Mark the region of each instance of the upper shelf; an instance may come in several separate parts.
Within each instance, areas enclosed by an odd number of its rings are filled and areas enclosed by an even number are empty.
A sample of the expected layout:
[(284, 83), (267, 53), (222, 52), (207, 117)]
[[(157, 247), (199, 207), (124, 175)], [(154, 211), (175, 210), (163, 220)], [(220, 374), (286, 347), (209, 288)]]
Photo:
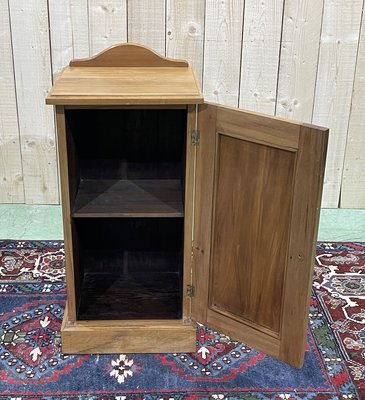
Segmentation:
[(192, 69), (186, 61), (174, 60), (163, 57), (145, 47), (132, 44), (121, 44), (112, 47), (91, 58), (71, 61), (69, 66), (63, 70), (46, 98), (46, 104), (69, 105), (128, 105), (143, 104), (147, 105), (170, 104), (195, 104), (203, 102), (203, 97), (198, 82)]

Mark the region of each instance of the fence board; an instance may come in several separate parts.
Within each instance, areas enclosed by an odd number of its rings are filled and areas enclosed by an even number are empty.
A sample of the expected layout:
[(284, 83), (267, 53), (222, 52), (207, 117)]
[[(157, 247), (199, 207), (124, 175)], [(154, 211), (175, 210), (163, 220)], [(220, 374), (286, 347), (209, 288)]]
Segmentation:
[(341, 194), (341, 202), (340, 206), (346, 208), (365, 208), (365, 111), (365, 14), (363, 14), (362, 19), (361, 33), (357, 59), (356, 71), (349, 126), (343, 176)]
[(169, 57), (188, 60), (190, 65), (193, 67), (200, 82), (202, 82), (203, 59), (204, 33), (205, 0), (167, 0), (167, 7), (166, 12), (167, 16), (166, 23), (166, 55)]
[(8, 6), (6, 1), (3, 7), (0, 7), (0, 111), (0, 203), (24, 203), (24, 193), (21, 156), (18, 125), (18, 121), (16, 103), (12, 52)]
[(348, 126), (356, 60), (357, 48), (363, 1), (359, 0), (351, 1), (325, 1), (324, 10), (319, 58), (313, 116), (313, 122), (318, 125), (326, 126), (330, 128), (329, 144), (324, 183), (324, 191), (322, 207), (338, 208)]
[(128, 42), (142, 44), (151, 48), (163, 56), (166, 52), (165, 35), (165, 0), (128, 0)]
[(252, 0), (246, 0), (245, 7), (243, 41), (241, 74), (240, 97), (239, 106), (242, 108), (274, 115), (277, 89), (277, 78), (280, 48), (281, 27), (283, 10), (283, 0), (262, 1)]
[(286, 0), (285, 5), (283, 23), (283, 31), (281, 48), (276, 115), (287, 118), (299, 120), (310, 123), (312, 119), (318, 58), (323, 9), (323, 0), (304, 0), (299, 2), (296, 0)]
[(243, 10), (244, 1), (236, 0), (223, 0), (218, 2), (213, 0), (207, 0), (206, 7), (205, 43), (204, 58), (204, 73), (203, 86), (205, 98), (209, 101), (235, 106), (238, 106), (242, 36)]
[(49, 34), (47, 0), (19, 0), (15, 2), (10, 2), (10, 17), (12, 30), (13, 53), (15, 69), (16, 95), (17, 99), (24, 179), (25, 203), (46, 204), (54, 204), (59, 202), (57, 168), (54, 121), (52, 108), (45, 106), (45, 96), (52, 82), (51, 71)]
[(73, 0), (68, 2), (56, 0), (49, 0), (49, 14), (51, 30), (51, 39), (52, 71), (54, 76), (62, 70), (68, 64), (71, 59), (89, 57), (88, 7), (88, 0)]
[(91, 55), (94, 55), (106, 48), (118, 43), (127, 41), (127, 8), (126, 0), (89, 0), (89, 29), (90, 51)]

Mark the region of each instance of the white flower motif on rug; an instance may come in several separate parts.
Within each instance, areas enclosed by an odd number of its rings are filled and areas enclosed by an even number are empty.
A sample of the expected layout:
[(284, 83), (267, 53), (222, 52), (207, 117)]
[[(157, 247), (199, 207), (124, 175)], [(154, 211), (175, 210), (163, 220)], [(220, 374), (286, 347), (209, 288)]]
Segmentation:
[(111, 372), (110, 371), (110, 376), (115, 378), (115, 380), (116, 378), (119, 384), (124, 383), (127, 378), (133, 376), (133, 370), (132, 372), (134, 361), (133, 363), (133, 359), (129, 359), (126, 355), (122, 354), (115, 360), (111, 360), (111, 364), (113, 368)]

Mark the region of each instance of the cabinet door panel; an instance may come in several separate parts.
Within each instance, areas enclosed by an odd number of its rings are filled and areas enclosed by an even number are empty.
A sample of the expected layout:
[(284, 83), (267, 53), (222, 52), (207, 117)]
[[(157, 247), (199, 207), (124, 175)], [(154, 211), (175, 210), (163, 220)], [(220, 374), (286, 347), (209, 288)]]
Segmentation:
[(327, 139), (327, 131), (321, 128), (307, 126), (257, 114), (209, 104), (200, 108), (198, 121), (201, 134), (200, 145), (197, 150), (196, 182), (195, 225), (193, 252), (194, 274), (197, 288), (192, 307), (193, 315), (197, 320), (248, 344), (296, 366), (302, 365), (307, 325), (308, 305), (317, 227)]
[(250, 321), (269, 329), (275, 334), (279, 333), (281, 321), (281, 308), (283, 301), (283, 288), (285, 265), (282, 261), (286, 254), (288, 239), (288, 226), (290, 219), (295, 153), (236, 138), (224, 133), (219, 133), (217, 147), (217, 174), (215, 178), (215, 195), (212, 258), (210, 274), (209, 308), (246, 321)]

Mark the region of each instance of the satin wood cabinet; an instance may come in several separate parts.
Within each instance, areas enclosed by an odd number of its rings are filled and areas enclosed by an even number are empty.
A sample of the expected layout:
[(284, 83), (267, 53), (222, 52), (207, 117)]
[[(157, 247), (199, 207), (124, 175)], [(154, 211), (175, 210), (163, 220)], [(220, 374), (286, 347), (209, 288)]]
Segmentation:
[(193, 71), (186, 62), (164, 58), (141, 46), (121, 43), (89, 59), (74, 60), (61, 73), (46, 99), (47, 104), (55, 104), (57, 124), (65, 245), (68, 300), (61, 332), (63, 351), (68, 353), (161, 352), (190, 352), (195, 350), (196, 321), (204, 324), (297, 367), (302, 366), (308, 319), (308, 308), (328, 134), (326, 129), (214, 104), (205, 103)]

